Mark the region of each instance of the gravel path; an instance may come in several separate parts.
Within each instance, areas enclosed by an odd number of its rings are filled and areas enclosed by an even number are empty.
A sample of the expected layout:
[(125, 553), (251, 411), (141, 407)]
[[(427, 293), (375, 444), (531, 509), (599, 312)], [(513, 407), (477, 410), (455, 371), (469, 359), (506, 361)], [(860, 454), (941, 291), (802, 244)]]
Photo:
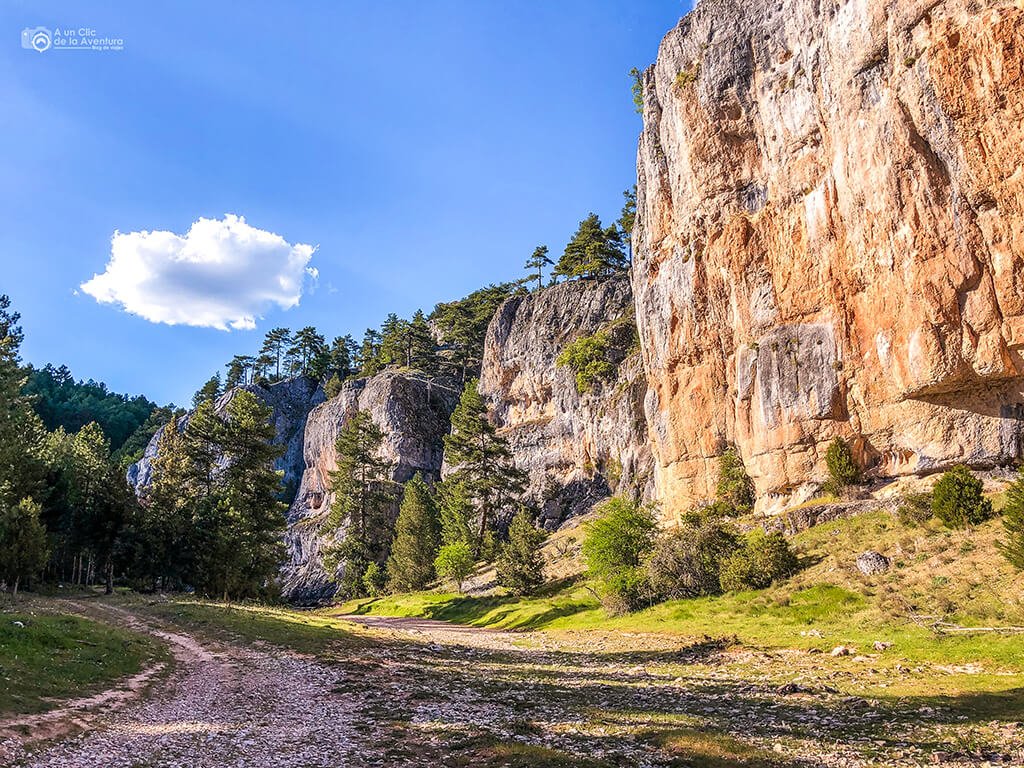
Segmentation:
[[(352, 740), (347, 702), (331, 690), (339, 680), (339, 670), (297, 655), (229, 646), (204, 645), (189, 635), (161, 631), (146, 625), (149, 631), (167, 641), (175, 657), (174, 677), (148, 698), (105, 715), (93, 713), (85, 732), (40, 751), (12, 756), (12, 765), (27, 768), (228, 768), (334, 768), (345, 764)], [(121, 622), (139, 629), (141, 622), (126, 611), (107, 606), (121, 615)]]

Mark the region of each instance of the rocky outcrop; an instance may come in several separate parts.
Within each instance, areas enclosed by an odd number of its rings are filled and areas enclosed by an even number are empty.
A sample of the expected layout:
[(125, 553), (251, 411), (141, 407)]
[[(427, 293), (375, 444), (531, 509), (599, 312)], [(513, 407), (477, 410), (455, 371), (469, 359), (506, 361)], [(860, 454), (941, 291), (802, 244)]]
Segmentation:
[(318, 405), (309, 414), (305, 424), (301, 481), (288, 514), (288, 532), (286, 536), (289, 558), (282, 572), (283, 590), (286, 597), (296, 602), (312, 602), (330, 597), (335, 586), (323, 566), (321, 552), (333, 539), (322, 530), (333, 498), (330, 489), (330, 474), (338, 466), (335, 445), (340, 432), (357, 411), (368, 412), (385, 437), (381, 456), (393, 466), (392, 479), (403, 483), (418, 473), (437, 480), (442, 465), (443, 439), (449, 428), (449, 418), (458, 400), (459, 390), (450, 382), (392, 370), (387, 370), (372, 377), (346, 381), (338, 395)]
[[(597, 501), (615, 492), (639, 496), (650, 494), (651, 461), (642, 406), (646, 386), (636, 347), (632, 296), (627, 276), (603, 280), (582, 280), (563, 283), (531, 294), (510, 298), (499, 308), (488, 327), (479, 389), (489, 400), (492, 419), (508, 442), (517, 466), (528, 472), (528, 499), (541, 508), (546, 525), (553, 526), (565, 518), (590, 508)], [(556, 364), (558, 356), (571, 341), (600, 332), (609, 342), (608, 360), (616, 366), (614, 376), (594, 384), (591, 392), (579, 393), (572, 369)]]
[[(324, 400), (324, 392), (315, 380), (302, 377), (296, 377), (264, 386), (255, 384), (243, 386), (229, 390), (218, 399), (214, 411), (223, 415), (236, 392), (243, 389), (252, 393), (272, 409), (272, 421), (275, 428), (274, 443), (283, 446), (285, 452), (275, 463), (275, 468), (282, 471), (286, 498), (290, 501), (293, 496), (303, 472), (303, 440), (306, 416), (313, 407)], [(127, 480), (140, 497), (152, 479), (152, 463), (157, 454), (158, 445), (165, 426), (158, 430), (147, 445), (142, 458), (128, 469)], [(184, 429), (188, 420), (188, 415), (179, 420), (179, 428)]]
[(836, 434), (852, 441), (860, 462), (875, 475), (892, 476), (938, 469), (958, 461), (987, 466), (1022, 456), (1024, 408), (1024, 153), (1024, 10), (1008, 0), (825, 0), (704, 0), (666, 36), (644, 80), (644, 126), (638, 153), (638, 205), (633, 282), (648, 390), (646, 410), (656, 461), (656, 486), (668, 515), (712, 494), (718, 457), (728, 443), (736, 443), (761, 494), (785, 492), (803, 482), (825, 476), (824, 447)]

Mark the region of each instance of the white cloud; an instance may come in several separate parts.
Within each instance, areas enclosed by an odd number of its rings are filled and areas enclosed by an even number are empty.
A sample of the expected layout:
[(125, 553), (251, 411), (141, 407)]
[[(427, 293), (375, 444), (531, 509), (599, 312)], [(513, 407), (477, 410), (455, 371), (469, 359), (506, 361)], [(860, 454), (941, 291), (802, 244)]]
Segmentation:
[(279, 235), (252, 227), (241, 217), (227, 213), (222, 220), (199, 218), (184, 236), (167, 231), (115, 232), (111, 241), (111, 255), (104, 272), (83, 283), (80, 288), (100, 302), (119, 304), (126, 311), (156, 323), (179, 324), (220, 329), (253, 329), (257, 318), (275, 305), (285, 310), (298, 304), (306, 283), (315, 283), (319, 272), (308, 265), (316, 247), (305, 244), (290, 244)]

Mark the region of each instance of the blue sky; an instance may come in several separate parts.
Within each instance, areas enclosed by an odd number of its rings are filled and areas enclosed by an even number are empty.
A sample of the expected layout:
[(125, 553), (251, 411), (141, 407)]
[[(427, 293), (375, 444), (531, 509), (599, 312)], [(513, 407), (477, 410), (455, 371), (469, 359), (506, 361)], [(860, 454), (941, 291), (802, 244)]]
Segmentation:
[[(253, 351), (269, 327), (315, 325), (329, 337), (378, 325), (391, 310), (405, 316), (491, 282), (520, 277), (522, 264), (536, 245), (545, 242), (556, 255), (589, 210), (610, 221), (619, 214), (622, 190), (634, 183), (639, 116), (633, 112), (627, 71), (653, 62), (661, 38), (689, 8), (688, 0), (507, 2), (471, 0), (266, 3), (5, 2), (0, 8), (0, 102), (0, 252), (4, 265), (1, 287), (22, 314), (27, 362), (68, 364), (77, 377), (103, 380), (113, 389), (180, 403), (234, 354)], [(223, 221), (226, 213), (244, 217), (248, 226), (284, 238), (268, 258), (306, 253), (297, 246), (317, 246), (306, 267), (317, 270), (316, 286), (293, 257), (287, 280), (266, 264), (248, 270), (168, 274), (150, 283), (146, 300), (167, 304), (152, 316), (192, 306), (174, 290), (214, 291), (225, 305), (255, 300), (266, 282), (299, 279), (304, 287), (297, 307), (278, 297), (253, 318), (254, 330), (228, 330), (153, 322), (89, 295), (79, 286), (107, 268), (113, 232), (167, 231), (183, 235), (201, 218)], [(98, 36), (124, 39), (123, 51), (33, 51), (20, 47), (23, 27), (93, 28)], [(133, 234), (121, 244), (138, 255), (154, 241)]]

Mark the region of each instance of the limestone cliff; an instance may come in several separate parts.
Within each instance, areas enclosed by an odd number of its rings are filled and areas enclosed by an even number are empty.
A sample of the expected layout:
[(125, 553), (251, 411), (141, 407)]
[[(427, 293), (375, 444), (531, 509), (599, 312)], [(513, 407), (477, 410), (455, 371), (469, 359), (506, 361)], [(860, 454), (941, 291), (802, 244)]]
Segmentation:
[[(652, 473), (642, 405), (646, 387), (635, 342), (632, 296), (627, 276), (609, 279), (573, 281), (508, 300), (499, 308), (488, 327), (479, 390), (489, 399), (492, 419), (508, 442), (517, 465), (529, 473), (528, 499), (541, 508), (545, 523), (552, 526), (614, 492), (649, 496)], [(579, 393), (573, 371), (556, 363), (560, 353), (571, 341), (597, 333), (604, 333), (615, 372), (607, 381), (596, 382), (590, 392)]]
[(638, 205), (633, 282), (648, 388), (646, 410), (656, 458), (657, 491), (671, 512), (711, 493), (717, 457), (727, 443), (736, 442), (761, 493), (786, 493), (801, 483), (824, 476), (824, 445), (836, 434), (853, 440), (862, 463), (881, 476), (934, 470), (958, 461), (984, 466), (1021, 456), (1024, 407), (1024, 151), (1024, 10), (1006, 0), (705, 0), (663, 39), (656, 62), (644, 76), (644, 126), (638, 153)]
[[(290, 500), (303, 472), (303, 437), (307, 414), (316, 405), (324, 400), (323, 390), (314, 380), (302, 377), (296, 377), (264, 386), (252, 384), (229, 390), (217, 400), (215, 411), (222, 415), (238, 389), (246, 389), (272, 408), (272, 419), (275, 429), (275, 444), (284, 446), (284, 453), (275, 463), (275, 468), (285, 473), (283, 479), (287, 497)], [(152, 463), (157, 454), (157, 449), (164, 427), (156, 432), (148, 444), (141, 459), (128, 469), (127, 480), (140, 496), (151, 481)], [(187, 414), (178, 424), (184, 429), (188, 419)]]
[(403, 483), (419, 472), (429, 479), (438, 479), (442, 463), (443, 437), (448, 432), (450, 415), (458, 400), (459, 391), (450, 383), (387, 369), (372, 377), (346, 381), (338, 395), (312, 409), (306, 421), (303, 446), (304, 468), (295, 498), (288, 513), (288, 531), (286, 535), (289, 557), (282, 573), (284, 595), (290, 599), (306, 603), (333, 595), (334, 587), (322, 564), (321, 549), (330, 540), (320, 531), (333, 499), (329, 489), (330, 472), (337, 468), (335, 445), (339, 433), (357, 411), (366, 411), (385, 434), (382, 457), (393, 465), (392, 479)]

